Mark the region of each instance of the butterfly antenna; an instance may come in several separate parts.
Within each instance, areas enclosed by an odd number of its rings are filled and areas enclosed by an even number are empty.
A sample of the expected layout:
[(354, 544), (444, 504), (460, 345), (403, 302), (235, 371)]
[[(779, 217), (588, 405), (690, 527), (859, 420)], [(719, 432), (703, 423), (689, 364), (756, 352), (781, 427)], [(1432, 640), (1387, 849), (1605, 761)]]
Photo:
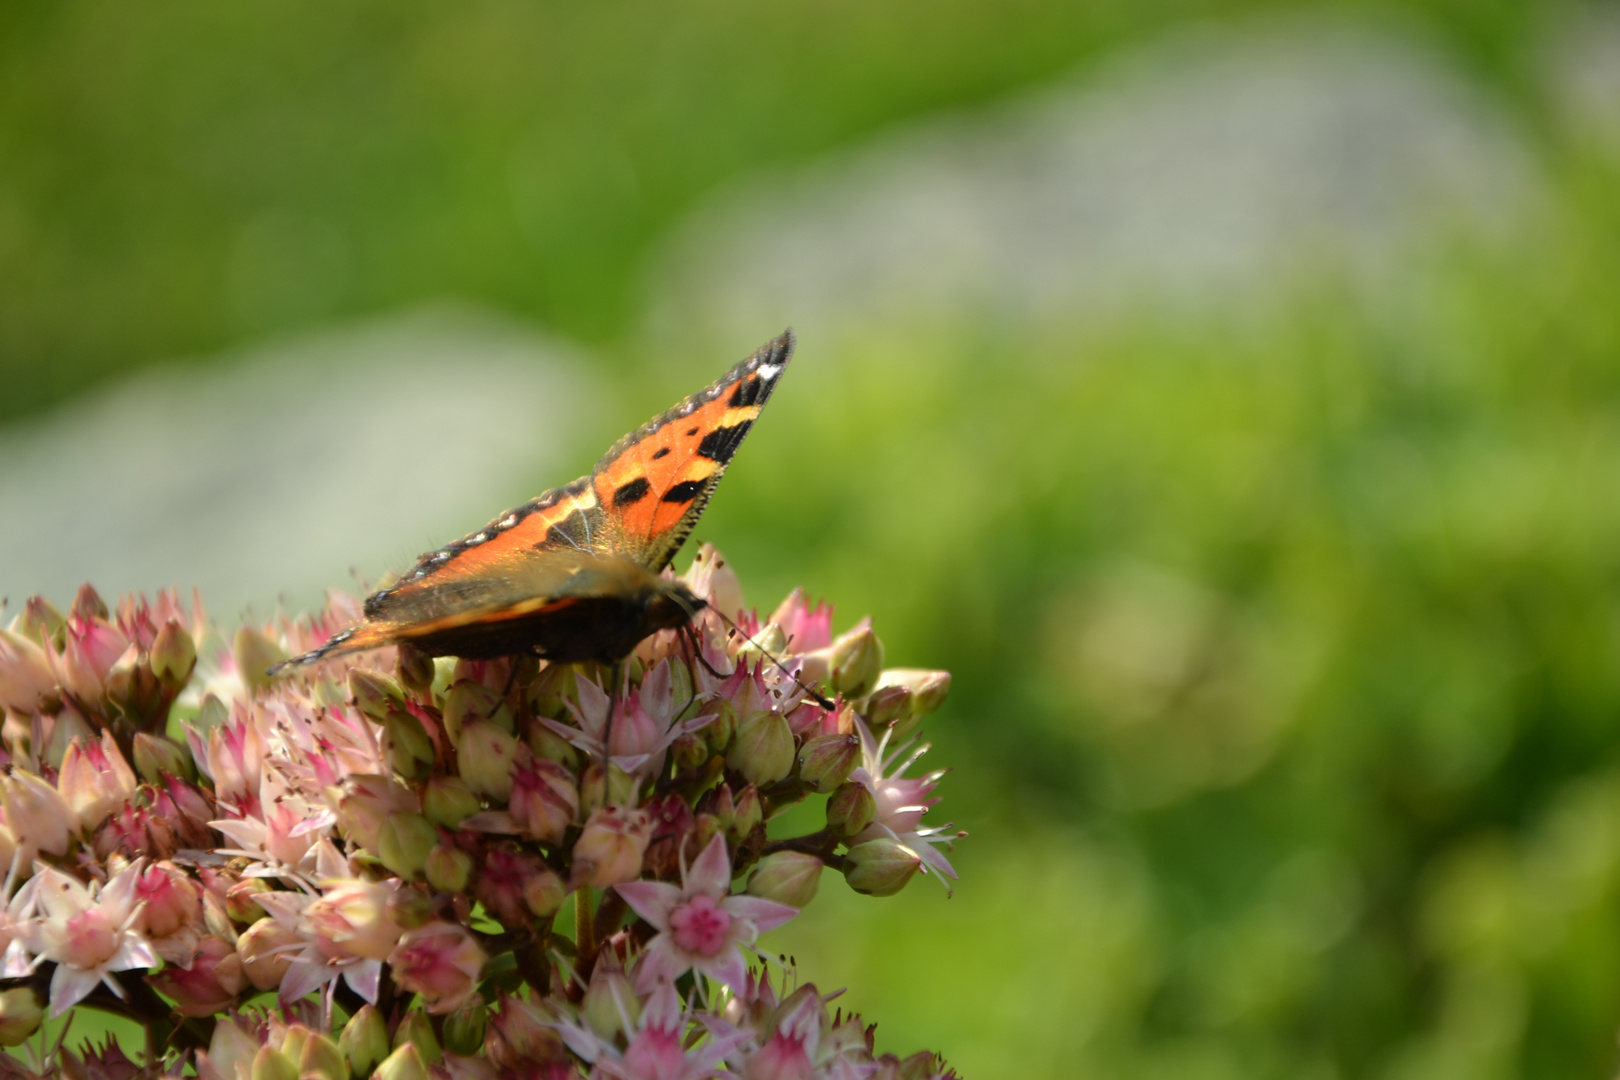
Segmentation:
[[(820, 706), (830, 711), (835, 708), (835, 704), (803, 682), (796, 673), (788, 668), (783, 661), (767, 650), (761, 649), (761, 653), (773, 663), (779, 671), (786, 675)], [(710, 607), (709, 610), (713, 611), (721, 620), (739, 634), (744, 634), (737, 623), (716, 608)]]

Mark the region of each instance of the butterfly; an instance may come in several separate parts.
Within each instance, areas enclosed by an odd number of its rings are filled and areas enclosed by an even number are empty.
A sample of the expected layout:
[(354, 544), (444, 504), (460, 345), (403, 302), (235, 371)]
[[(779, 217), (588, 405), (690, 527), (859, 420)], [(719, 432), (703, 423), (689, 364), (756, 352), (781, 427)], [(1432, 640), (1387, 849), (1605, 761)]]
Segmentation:
[(283, 662), (271, 670), (388, 645), (408, 643), (429, 655), (487, 658), (527, 652), (556, 661), (618, 661), (655, 630), (684, 626), (707, 604), (680, 582), (660, 576), (695, 526), (726, 469), (774, 389), (794, 350), (795, 337), (790, 329), (726, 372), (720, 379), (617, 441), (587, 476), (544, 493), (455, 542), (423, 555), (398, 581), (366, 598), (362, 619), (312, 651)]

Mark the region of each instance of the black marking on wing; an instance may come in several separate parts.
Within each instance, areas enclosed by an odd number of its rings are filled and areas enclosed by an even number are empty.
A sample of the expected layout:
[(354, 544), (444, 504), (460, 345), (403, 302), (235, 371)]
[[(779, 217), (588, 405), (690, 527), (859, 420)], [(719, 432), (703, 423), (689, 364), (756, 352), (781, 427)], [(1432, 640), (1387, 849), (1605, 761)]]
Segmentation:
[(651, 485), (646, 477), (639, 477), (617, 488), (613, 495), (613, 503), (616, 508), (631, 505), (643, 499), (651, 490)]
[(662, 496), (662, 501), (672, 503), (684, 503), (692, 501), (705, 487), (706, 481), (694, 480), (687, 480), (673, 486)]
[(586, 550), (590, 549), (591, 537), (589, 516), (586, 511), (576, 510), (561, 521), (547, 529), (545, 540), (534, 545), (537, 549), (555, 545), (565, 544), (577, 549)]
[(751, 427), (752, 421), (744, 421), (730, 426), (714, 429), (706, 435), (696, 450), (697, 455), (714, 460), (723, 465), (729, 462)]

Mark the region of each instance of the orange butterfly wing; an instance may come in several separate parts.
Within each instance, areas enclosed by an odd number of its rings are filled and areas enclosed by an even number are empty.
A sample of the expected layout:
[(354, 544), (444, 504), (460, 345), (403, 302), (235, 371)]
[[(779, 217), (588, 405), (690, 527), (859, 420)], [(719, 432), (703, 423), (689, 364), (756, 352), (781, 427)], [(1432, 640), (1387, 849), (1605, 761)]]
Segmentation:
[(548, 614), (587, 635), (592, 610), (611, 612), (610, 601), (631, 591), (656, 589), (656, 574), (667, 565), (695, 525), (731, 459), (770, 394), (792, 354), (795, 339), (790, 329), (729, 370), (718, 381), (616, 442), (590, 475), (546, 493), (493, 519), (481, 529), (424, 556), (396, 583), (366, 599), (364, 621), (339, 633), (319, 649), (288, 662), (305, 663), (330, 656), (414, 640), (512, 652), (522, 649), (525, 628), (543, 631)]

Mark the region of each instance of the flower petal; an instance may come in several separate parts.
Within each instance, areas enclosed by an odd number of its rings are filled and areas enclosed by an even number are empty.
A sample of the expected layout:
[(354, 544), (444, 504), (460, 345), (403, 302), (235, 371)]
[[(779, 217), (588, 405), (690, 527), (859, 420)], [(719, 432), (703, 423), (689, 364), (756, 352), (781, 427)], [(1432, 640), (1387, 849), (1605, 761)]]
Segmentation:
[(720, 907), (735, 919), (745, 920), (753, 925), (757, 932), (762, 933), (780, 926), (794, 918), (799, 913), (799, 909), (774, 901), (752, 896), (737, 895), (728, 897), (721, 902)]
[(717, 900), (730, 893), (731, 871), (729, 856), (723, 836), (717, 833), (688, 870), (685, 879), (684, 894), (688, 897), (701, 894), (710, 896)]
[(684, 899), (682, 890), (668, 883), (648, 881), (632, 881), (612, 886), (636, 913), (661, 932), (669, 929), (669, 917), (675, 906)]

